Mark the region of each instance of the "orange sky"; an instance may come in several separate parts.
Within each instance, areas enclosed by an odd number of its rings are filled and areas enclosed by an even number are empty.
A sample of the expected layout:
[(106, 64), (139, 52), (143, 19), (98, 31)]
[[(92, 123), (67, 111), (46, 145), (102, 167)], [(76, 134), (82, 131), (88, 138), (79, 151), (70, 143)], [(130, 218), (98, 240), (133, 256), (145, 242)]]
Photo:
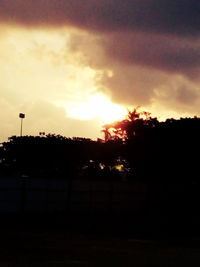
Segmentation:
[[(0, 142), (7, 140), (7, 136), (18, 135), (20, 131), (20, 121), (18, 117), (20, 112), (26, 114), (23, 133), (27, 135), (37, 135), (41, 132), (61, 134), (67, 136), (80, 136), (93, 138), (102, 137), (101, 128), (103, 124), (123, 118), (127, 112), (127, 108), (139, 106), (161, 119), (169, 117), (181, 117), (199, 115), (200, 111), (199, 73), (200, 65), (199, 55), (200, 51), (199, 30), (193, 22), (196, 12), (191, 17), (183, 11), (188, 9), (188, 2), (183, 0), (181, 7), (175, 0), (173, 8), (169, 5), (165, 7), (158, 6), (165, 19), (157, 16), (150, 4), (152, 2), (156, 8), (157, 1), (126, 1), (112, 0), (103, 4), (93, 0), (86, 0), (84, 7), (81, 1), (60, 1), (60, 2), (45, 0), (42, 7), (38, 1), (12, 1), (0, 0), (0, 98), (1, 110), (0, 119), (1, 123)], [(168, 7), (171, 13), (179, 16), (178, 7), (186, 15), (184, 23), (172, 24), (171, 20), (178, 21), (171, 17), (168, 22)], [(126, 16), (131, 12), (133, 18), (137, 18), (140, 24)], [(192, 1), (190, 6), (192, 13), (196, 3)], [(156, 27), (160, 19), (160, 28)], [(148, 14), (143, 14), (143, 7)]]
[(3, 123), (3, 130), (0, 137), (4, 140), (9, 136), (19, 134), (20, 121), (17, 113), (22, 112), (26, 114), (24, 125), (23, 134), (36, 135), (41, 131), (69, 136), (81, 136), (95, 138), (101, 136), (101, 126), (114, 120), (121, 119), (126, 115), (126, 108), (121, 105), (113, 103), (110, 96), (97, 88), (96, 81), (99, 74), (95, 69), (81, 63), (78, 55), (74, 55), (69, 50), (70, 36), (71, 34), (69, 29), (54, 30), (36, 29), (29, 30), (18, 27), (4, 27), (0, 28), (1, 48), (0, 54), (1, 58), (0, 63), (1, 79), (0, 83), (1, 87), (1, 108), (6, 111), (6, 116), (3, 112), (0, 119)]

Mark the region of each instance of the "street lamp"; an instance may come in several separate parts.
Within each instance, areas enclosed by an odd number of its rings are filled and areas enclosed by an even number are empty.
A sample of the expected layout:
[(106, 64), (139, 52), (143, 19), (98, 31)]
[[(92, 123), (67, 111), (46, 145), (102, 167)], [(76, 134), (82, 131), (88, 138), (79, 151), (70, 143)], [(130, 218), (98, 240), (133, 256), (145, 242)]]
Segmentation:
[(25, 114), (21, 113), (19, 113), (19, 118), (21, 119), (21, 123), (20, 134), (21, 138), (22, 137), (22, 133), (23, 121), (24, 117), (25, 119)]

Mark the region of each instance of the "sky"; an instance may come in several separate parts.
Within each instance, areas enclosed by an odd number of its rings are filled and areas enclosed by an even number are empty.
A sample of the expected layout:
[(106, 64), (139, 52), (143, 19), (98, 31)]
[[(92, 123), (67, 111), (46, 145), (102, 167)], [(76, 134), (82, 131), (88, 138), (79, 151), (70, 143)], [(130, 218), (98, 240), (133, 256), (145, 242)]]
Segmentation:
[(20, 124), (19, 113), (26, 113), (23, 125), (23, 135), (37, 135), (41, 132), (59, 134), (70, 137), (75, 136), (94, 138), (102, 137), (101, 128), (103, 124), (124, 118), (128, 108), (139, 106), (161, 120), (172, 117), (176, 118), (190, 116), (200, 116), (200, 2), (195, 0), (49, 0), (0, 0), (0, 102), (1, 108), (0, 119), (1, 125), (0, 142), (5, 141), (10, 136), (20, 134)]

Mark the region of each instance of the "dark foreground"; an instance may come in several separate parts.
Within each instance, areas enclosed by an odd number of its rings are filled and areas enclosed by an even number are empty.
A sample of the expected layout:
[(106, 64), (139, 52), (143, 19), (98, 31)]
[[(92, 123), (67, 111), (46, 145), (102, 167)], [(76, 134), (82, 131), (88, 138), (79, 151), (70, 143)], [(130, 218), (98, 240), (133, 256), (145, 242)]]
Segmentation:
[(122, 238), (117, 237), (93, 235), (86, 234), (56, 231), (24, 231), (13, 231), (1, 234), (0, 266), (58, 266), (56, 267), (66, 266), (142, 266), (200, 266), (200, 247), (190, 242), (182, 244), (173, 243), (168, 242), (142, 239), (140, 240), (126, 237)]
[[(121, 227), (118, 222), (105, 228), (105, 222), (101, 221), (92, 223), (81, 218), (77, 218), (70, 221), (63, 221), (59, 224), (49, 217), (48, 222), (41, 218), (35, 222), (21, 218), (20, 220), (11, 218), (1, 224), (0, 233), (0, 266), (10, 267), (37, 266), (54, 266), (58, 267), (65, 266), (121, 266), (125, 267), (130, 266), (137, 266), (141, 267), (146, 266), (200, 266), (200, 239), (196, 236), (185, 235), (181, 231), (175, 236), (175, 232), (170, 236), (168, 232), (154, 230), (143, 232), (144, 224), (139, 230), (139, 226), (133, 226), (134, 231), (129, 229), (122, 222)], [(101, 229), (100, 225), (104, 226)]]

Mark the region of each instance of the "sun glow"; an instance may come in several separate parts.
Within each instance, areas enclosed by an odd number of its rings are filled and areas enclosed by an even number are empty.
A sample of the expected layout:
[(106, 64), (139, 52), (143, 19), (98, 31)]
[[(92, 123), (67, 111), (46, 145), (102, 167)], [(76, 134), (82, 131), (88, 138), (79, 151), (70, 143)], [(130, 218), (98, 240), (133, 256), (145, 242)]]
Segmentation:
[(127, 111), (125, 107), (112, 103), (110, 99), (105, 95), (101, 93), (95, 93), (95, 94), (88, 96), (86, 100), (82, 102), (74, 103), (72, 107), (70, 109), (68, 113), (70, 117), (81, 120), (89, 120), (96, 119), (100, 120), (104, 124), (113, 122), (114, 121), (123, 119), (127, 113)]
[[(16, 121), (16, 115), (20, 112), (27, 114), (26, 124), (24, 128), (24, 134), (29, 135), (36, 135), (41, 131), (57, 133), (67, 136), (81, 136), (95, 138), (101, 134), (101, 129), (102, 125), (118, 120), (122, 120), (127, 113), (124, 107), (113, 103), (109, 97), (103, 93), (98, 92), (96, 87), (97, 81), (101, 76), (99, 71), (81, 63), (78, 55), (71, 50), (70, 45), (70, 41), (72, 37), (72, 30), (44, 29), (9, 28), (9, 26), (4, 29), (0, 25), (0, 38), (1, 42), (0, 57), (0, 71), (1, 75), (0, 86), (0, 91), (1, 95), (0, 100), (2, 110), (6, 110), (6, 115), (0, 113), (0, 120), (4, 126), (0, 134), (0, 140), (7, 140), (7, 136), (18, 135), (18, 121)], [(110, 78), (113, 75), (110, 69), (107, 74)]]

